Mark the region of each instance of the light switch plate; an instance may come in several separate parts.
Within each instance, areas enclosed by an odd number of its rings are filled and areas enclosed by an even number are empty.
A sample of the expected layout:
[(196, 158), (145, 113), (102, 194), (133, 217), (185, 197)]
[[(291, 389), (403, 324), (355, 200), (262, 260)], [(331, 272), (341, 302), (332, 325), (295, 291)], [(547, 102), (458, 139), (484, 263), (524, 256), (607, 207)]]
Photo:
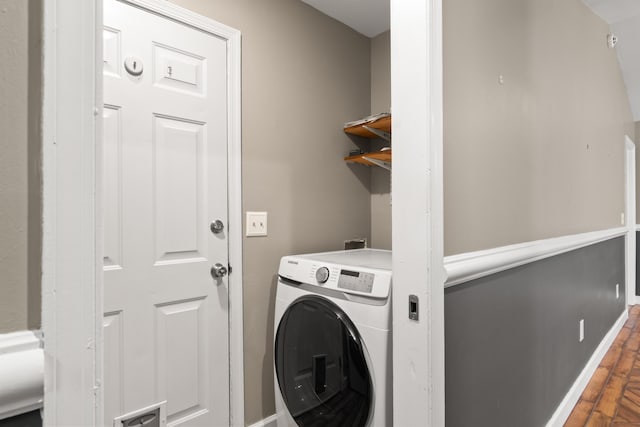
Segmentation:
[(246, 212), (246, 236), (249, 237), (263, 236), (267, 236), (267, 212)]

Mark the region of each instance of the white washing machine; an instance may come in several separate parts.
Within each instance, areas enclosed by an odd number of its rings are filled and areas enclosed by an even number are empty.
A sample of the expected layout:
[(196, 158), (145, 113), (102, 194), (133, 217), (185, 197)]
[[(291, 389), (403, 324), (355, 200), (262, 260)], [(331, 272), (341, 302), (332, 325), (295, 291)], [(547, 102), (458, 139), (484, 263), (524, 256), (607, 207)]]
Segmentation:
[(386, 427), (392, 425), (391, 281), (391, 251), (368, 249), (361, 249), (282, 257), (280, 262), (275, 311), (274, 346), (276, 408), (279, 427), (299, 426), (346, 427), (373, 426)]

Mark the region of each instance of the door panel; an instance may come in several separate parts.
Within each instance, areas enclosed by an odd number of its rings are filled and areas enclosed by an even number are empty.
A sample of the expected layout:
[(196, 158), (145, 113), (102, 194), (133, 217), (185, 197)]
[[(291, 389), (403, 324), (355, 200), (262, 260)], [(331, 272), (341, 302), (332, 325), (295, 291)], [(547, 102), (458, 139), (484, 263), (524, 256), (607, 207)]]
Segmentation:
[(155, 237), (158, 257), (156, 265), (163, 263), (206, 260), (205, 242), (207, 235), (203, 233), (202, 225), (205, 221), (206, 196), (203, 192), (206, 163), (202, 154), (205, 137), (204, 125), (175, 118), (155, 116), (153, 151), (156, 153), (154, 161), (155, 213)]
[(204, 89), (203, 75), (205, 70), (206, 59), (190, 52), (181, 51), (171, 47), (158, 44), (154, 44), (154, 51), (155, 65), (154, 73), (156, 86), (168, 89), (180, 91), (197, 95), (206, 95)]
[[(226, 43), (217, 37), (116, 0), (104, 0), (104, 231), (105, 270), (104, 282), (105, 324), (105, 424), (111, 425), (114, 417), (166, 400), (168, 425), (224, 426), (229, 424), (228, 296), (226, 277), (214, 280), (208, 271), (213, 264), (228, 262), (228, 246), (225, 232), (215, 235), (209, 231), (209, 223), (217, 219), (227, 224), (227, 142)], [(143, 70), (139, 77), (127, 72), (124, 66), (126, 58), (134, 58), (137, 70)]]
[(123, 336), (122, 331), (122, 312), (106, 313), (103, 322), (104, 332), (103, 336), (105, 352), (104, 357), (104, 377), (105, 389), (110, 391), (109, 398), (105, 399), (104, 412), (111, 414), (122, 414), (124, 409), (123, 396), (123, 347), (122, 340)]
[(103, 70), (105, 75), (109, 75), (111, 77), (120, 77), (121, 73), (121, 48), (120, 33), (118, 30), (104, 26), (103, 35)]
[(104, 266), (108, 269), (121, 269), (122, 249), (122, 203), (121, 199), (122, 189), (122, 177), (121, 168), (122, 161), (121, 115), (118, 107), (105, 105), (103, 112), (104, 123), (103, 152), (103, 194), (104, 216)]
[(192, 415), (207, 408), (207, 389), (201, 376), (206, 369), (207, 358), (205, 346), (207, 329), (206, 320), (206, 300), (201, 299), (193, 301), (177, 302), (157, 308), (157, 339), (158, 369), (157, 373), (158, 383), (158, 394), (167, 396), (167, 409), (169, 422), (181, 417)]

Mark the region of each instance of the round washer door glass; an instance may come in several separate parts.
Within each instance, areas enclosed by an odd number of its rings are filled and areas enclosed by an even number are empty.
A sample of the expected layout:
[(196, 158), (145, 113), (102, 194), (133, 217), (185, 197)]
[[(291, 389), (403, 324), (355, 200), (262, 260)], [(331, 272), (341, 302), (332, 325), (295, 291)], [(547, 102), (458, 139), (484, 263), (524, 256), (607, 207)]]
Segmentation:
[(323, 298), (315, 296), (305, 296), (292, 303), (282, 317), (277, 330), (275, 344), (275, 363), (277, 377), (281, 393), (289, 412), (299, 426), (365, 426), (370, 415), (373, 398), (372, 381), (365, 357), (362, 341), (356, 328), (343, 311), (335, 304)]

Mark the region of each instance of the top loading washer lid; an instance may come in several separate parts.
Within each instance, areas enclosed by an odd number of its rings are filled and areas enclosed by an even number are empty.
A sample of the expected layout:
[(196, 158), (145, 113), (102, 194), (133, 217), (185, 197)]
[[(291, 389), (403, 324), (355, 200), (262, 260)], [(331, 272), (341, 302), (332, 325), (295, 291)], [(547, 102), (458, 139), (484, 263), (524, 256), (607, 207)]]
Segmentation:
[(391, 251), (368, 249), (354, 250), (287, 256), (281, 259), (279, 271), (279, 275), (282, 279), (338, 291), (345, 293), (379, 299), (389, 297), (391, 282)]

